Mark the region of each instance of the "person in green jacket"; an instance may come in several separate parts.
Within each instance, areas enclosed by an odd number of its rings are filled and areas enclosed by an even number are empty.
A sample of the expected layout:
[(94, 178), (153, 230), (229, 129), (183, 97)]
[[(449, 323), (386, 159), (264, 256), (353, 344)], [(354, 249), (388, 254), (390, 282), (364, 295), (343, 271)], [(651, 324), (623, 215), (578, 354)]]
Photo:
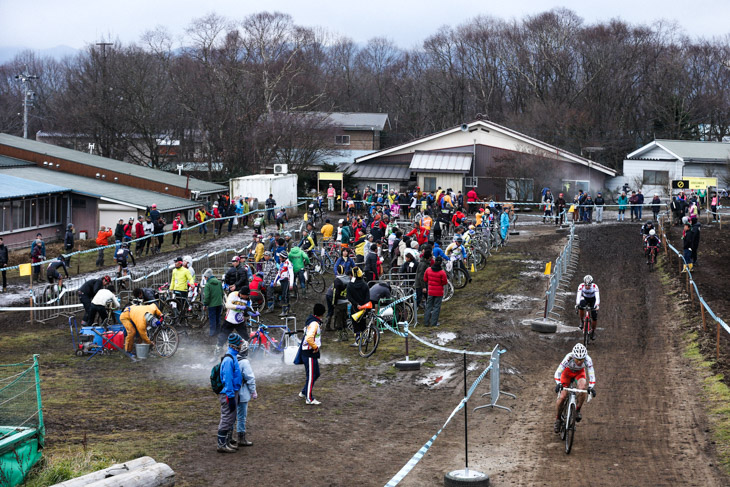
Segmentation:
[(213, 337), (217, 335), (220, 327), (220, 320), (222, 311), (223, 299), (223, 291), (221, 283), (215, 276), (211, 268), (207, 268), (203, 274), (204, 285), (203, 296), (203, 303), (208, 309), (210, 327), (209, 336)]
[(306, 282), (304, 274), (304, 268), (305, 262), (308, 266), (310, 263), (310, 259), (301, 248), (295, 246), (288, 252), (288, 260), (292, 263), (294, 276), (298, 276), (301, 289), (304, 291), (306, 287)]
[(625, 221), (625, 212), (629, 201), (626, 192), (622, 192), (617, 201), (619, 206), (618, 209), (618, 216), (617, 221)]

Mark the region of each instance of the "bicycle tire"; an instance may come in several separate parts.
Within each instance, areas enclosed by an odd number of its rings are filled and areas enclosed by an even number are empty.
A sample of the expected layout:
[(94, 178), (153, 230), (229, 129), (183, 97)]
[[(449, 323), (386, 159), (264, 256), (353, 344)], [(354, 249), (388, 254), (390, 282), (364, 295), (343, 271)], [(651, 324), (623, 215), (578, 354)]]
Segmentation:
[(481, 271), (482, 270), (486, 267), (487, 261), (487, 254), (481, 250), (478, 249), (475, 251), (478, 256), (477, 261), (476, 268)]
[(566, 454), (570, 454), (572, 447), (574, 438), (575, 430), (575, 423), (576, 407), (574, 403), (571, 403), (569, 406), (568, 416), (566, 422), (565, 431), (565, 450)]
[(179, 335), (177, 331), (173, 326), (164, 324), (159, 327), (154, 334), (153, 342), (156, 353), (161, 357), (171, 357), (177, 351), (179, 344)]
[(463, 289), (467, 285), (469, 277), (467, 273), (464, 269), (458, 268), (454, 268), (453, 271), (454, 281), (454, 285), (455, 289)]
[(191, 320), (191, 326), (197, 328), (203, 326), (208, 320), (208, 314), (203, 310), (203, 306), (201, 302), (195, 302), (191, 303), (191, 309), (188, 313)]
[(254, 361), (255, 360), (259, 360), (263, 358), (266, 352), (263, 345), (261, 345), (258, 335), (257, 335), (250, 339), (249, 348), (249, 356), (250, 360)]
[(358, 352), (361, 357), (366, 358), (374, 354), (377, 349), (379, 342), (380, 334), (377, 328), (373, 322), (374, 318), (371, 318), (371, 320), (368, 324), (365, 330), (361, 333), (358, 345)]
[[(588, 318), (584, 318), (583, 329), (583, 343), (586, 348), (588, 347), (590, 331), (590, 328), (592, 323), (592, 319)], [(585, 312), (587, 316), (589, 312), (587, 309)]]
[(309, 277), (309, 284), (314, 292), (319, 293), (324, 293), (326, 285), (323, 275), (319, 273), (312, 273)]
[(443, 302), (447, 302), (448, 301), (453, 297), (454, 293), (454, 287), (451, 281), (447, 281), (446, 287), (445, 285), (444, 287), (444, 293)]
[(44, 289), (41, 297), (42, 301), (42, 304), (46, 304), (53, 299), (53, 294), (52, 285), (47, 285)]

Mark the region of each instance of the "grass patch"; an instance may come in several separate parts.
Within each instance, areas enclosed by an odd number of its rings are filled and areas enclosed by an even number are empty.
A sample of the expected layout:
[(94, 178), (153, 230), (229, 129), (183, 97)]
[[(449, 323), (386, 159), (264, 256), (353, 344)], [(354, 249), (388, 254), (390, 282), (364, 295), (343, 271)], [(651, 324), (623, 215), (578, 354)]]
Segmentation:
[(30, 473), (24, 485), (28, 487), (41, 487), (55, 484), (111, 466), (118, 461), (107, 453), (102, 454), (96, 451), (87, 451), (76, 449), (69, 449), (65, 451), (57, 451), (51, 454), (45, 453), (41, 460)]
[(689, 332), (684, 335), (687, 342), (684, 354), (697, 368), (704, 372), (703, 387), (709, 417), (713, 426), (712, 431), (721, 465), (726, 474), (730, 474), (730, 389), (723, 381), (725, 377), (721, 374), (712, 374), (712, 367), (714, 362), (706, 359), (702, 354), (697, 340), (698, 332)]

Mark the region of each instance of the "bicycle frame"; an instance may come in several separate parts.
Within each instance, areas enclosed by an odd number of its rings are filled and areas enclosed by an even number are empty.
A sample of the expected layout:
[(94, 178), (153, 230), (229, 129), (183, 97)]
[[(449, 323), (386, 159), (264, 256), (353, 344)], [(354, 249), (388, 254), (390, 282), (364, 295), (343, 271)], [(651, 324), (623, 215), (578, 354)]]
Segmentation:
[[(575, 388), (563, 388), (562, 391), (568, 391), (568, 396), (563, 404), (561, 412), (561, 421), (562, 423), (560, 433), (562, 438), (565, 442), (565, 450), (566, 454), (570, 454), (572, 447), (574, 437), (576, 420), (575, 416), (577, 409), (577, 394), (589, 392), (586, 390)], [(591, 396), (588, 395), (587, 401), (590, 402)]]

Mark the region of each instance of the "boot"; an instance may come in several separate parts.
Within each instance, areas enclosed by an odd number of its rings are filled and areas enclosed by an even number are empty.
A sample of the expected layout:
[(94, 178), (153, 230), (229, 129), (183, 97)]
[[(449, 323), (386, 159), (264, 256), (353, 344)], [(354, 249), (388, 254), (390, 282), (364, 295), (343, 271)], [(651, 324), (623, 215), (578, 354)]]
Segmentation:
[(217, 437), (217, 452), (224, 453), (231, 453), (236, 451), (228, 445), (227, 440), (228, 435), (228, 431), (224, 430), (219, 430)]
[(690, 263), (689, 265), (688, 263), (689, 269), (689, 271), (692, 271), (693, 269), (693, 265), (695, 264)]
[(237, 451), (239, 446), (239, 444), (234, 438), (233, 434), (233, 430), (230, 430), (227, 435), (227, 446)]
[(685, 273), (687, 272), (687, 265), (684, 265), (683, 268), (684, 269), (680, 272)]
[(332, 327), (333, 316), (328, 316), (327, 319), (325, 326), (325, 331), (334, 331), (334, 329)]
[(284, 317), (288, 316), (289, 312), (289, 306), (283, 306), (282, 308), (282, 312), (279, 315), (280, 317)]
[(248, 446), (252, 446), (253, 444), (252, 442), (248, 441), (247, 441), (245, 432), (239, 432), (238, 435), (238, 445), (241, 446), (247, 447)]

